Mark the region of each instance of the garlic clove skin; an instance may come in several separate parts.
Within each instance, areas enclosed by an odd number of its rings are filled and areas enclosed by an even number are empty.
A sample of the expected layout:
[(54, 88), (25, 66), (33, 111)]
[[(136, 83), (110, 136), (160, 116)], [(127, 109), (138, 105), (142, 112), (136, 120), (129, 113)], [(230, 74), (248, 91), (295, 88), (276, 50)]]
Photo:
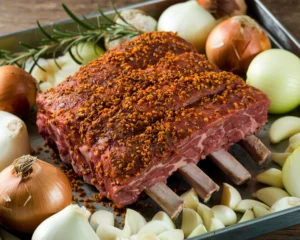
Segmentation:
[(156, 235), (158, 235), (166, 231), (173, 230), (173, 228), (169, 225), (162, 221), (157, 220), (153, 220), (147, 223), (139, 230), (138, 235), (139, 236), (146, 233), (152, 233)]
[(169, 225), (170, 227), (174, 229), (176, 228), (174, 223), (171, 219), (165, 212), (161, 211), (157, 213), (156, 213), (152, 219), (153, 220), (163, 221), (164, 223)]
[(220, 219), (219, 220), (226, 226), (227, 226), (235, 224), (237, 221), (237, 216), (235, 212), (230, 208), (226, 206), (222, 205), (216, 205), (211, 208), (212, 212), (213, 210), (214, 218)]
[(170, 230), (162, 233), (158, 235), (159, 240), (182, 240), (184, 239), (184, 235), (183, 231), (178, 229), (173, 229), (175, 230)]
[(90, 223), (94, 230), (96, 230), (97, 229), (99, 225), (103, 225), (114, 226), (114, 214), (106, 210), (99, 210), (95, 212), (94, 212), (91, 217), (90, 219)]
[(184, 202), (184, 207), (189, 208), (196, 210), (197, 210), (197, 208), (199, 201), (197, 194), (194, 189), (195, 188), (191, 188), (190, 190), (184, 193), (180, 196), (181, 198)]
[[(251, 220), (255, 218), (254, 214), (252, 210), (247, 209), (238, 223), (246, 222), (247, 221)], [(260, 205), (256, 205), (254, 206), (258, 206)]]
[(221, 204), (227, 206), (232, 209), (234, 209), (237, 205), (242, 199), (240, 193), (232, 186), (226, 183), (223, 183), (223, 190), (221, 200)]
[(122, 233), (122, 237), (129, 237), (138, 233), (146, 224), (147, 223), (144, 217), (139, 213), (138, 212), (131, 209), (127, 208), (126, 212), (125, 223), (124, 228)]
[(271, 213), (271, 211), (266, 209), (263, 207), (259, 205), (254, 205), (253, 210), (253, 212), (256, 218), (262, 217)]
[(191, 233), (198, 225), (203, 224), (203, 222), (201, 218), (197, 212), (195, 210), (187, 208), (183, 208), (181, 229), (184, 233), (185, 238), (186, 237), (190, 235)]
[(298, 117), (290, 116), (286, 116), (278, 119), (271, 125), (269, 132), (269, 137), (272, 143), (278, 143), (283, 140), (292, 136), (295, 134), (300, 132), (300, 118)]
[(219, 229), (225, 228), (225, 226), (219, 219), (213, 218), (210, 221), (210, 222), (208, 230), (210, 232), (215, 231)]
[(270, 208), (270, 207), (263, 203), (255, 200), (249, 199), (245, 199), (243, 200), (238, 204), (234, 210), (238, 212), (242, 212), (243, 213), (247, 210), (251, 210), (254, 206), (255, 205), (259, 205), (267, 209), (268, 211)]
[(0, 111), (0, 153), (1, 151), (0, 158), (0, 172), (7, 167), (11, 165), (14, 160), (24, 155), (30, 154), (31, 148), (30, 150), (30, 145), (28, 132), (25, 123), (21, 119), (14, 115), (4, 111)]
[(96, 233), (100, 239), (101, 240), (114, 240), (122, 235), (122, 230), (110, 225), (108, 225), (102, 224), (97, 227)]
[(274, 203), (271, 208), (271, 212), (276, 212), (280, 211), (297, 206), (300, 206), (300, 198), (294, 197), (286, 197), (284, 198), (283, 198)]
[(88, 218), (90, 214), (85, 208), (81, 208), (77, 205), (70, 205), (61, 211), (53, 215), (40, 224), (34, 232), (33, 237), (32, 235), (32, 240), (55, 240), (59, 239), (68, 240), (80, 240), (84, 239), (95, 240), (99, 240), (98, 236), (88, 222)]
[(197, 226), (187, 238), (187, 239), (198, 236), (202, 234), (207, 233), (207, 231), (204, 225), (202, 224), (201, 224)]
[(283, 188), (282, 176), (282, 172), (278, 169), (274, 168), (271, 168), (267, 170), (261, 173), (260, 173), (255, 177), (258, 182), (263, 183), (267, 185), (268, 185), (279, 188)]
[(282, 153), (273, 152), (272, 154), (271, 152), (271, 157), (273, 161), (280, 165), (282, 167), (284, 164), (286, 160), (290, 155), (291, 154), (290, 152), (286, 152)]
[(203, 220), (204, 225), (206, 228), (206, 230), (209, 226), (211, 218), (214, 218), (214, 214), (212, 210), (207, 206), (205, 204), (199, 203), (197, 208), (197, 212)]
[(261, 201), (271, 207), (275, 202), (282, 198), (287, 197), (290, 195), (285, 191), (282, 189), (274, 187), (265, 187), (267, 188), (263, 188), (254, 193), (253, 196)]

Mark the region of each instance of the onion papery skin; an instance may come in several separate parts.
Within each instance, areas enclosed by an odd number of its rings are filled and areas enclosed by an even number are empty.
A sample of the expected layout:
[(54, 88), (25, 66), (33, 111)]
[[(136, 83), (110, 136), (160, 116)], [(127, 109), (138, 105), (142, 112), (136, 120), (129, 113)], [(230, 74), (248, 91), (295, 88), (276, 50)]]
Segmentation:
[(0, 110), (8, 112), (13, 114), (21, 118), (26, 117), (35, 104), (36, 97), (37, 91), (37, 86), (36, 81), (31, 75), (20, 68), (15, 66), (2, 66), (0, 69)]
[(40, 160), (37, 160), (32, 167), (32, 171), (29, 177), (22, 180), (21, 174), (18, 176), (14, 171), (14, 166), (11, 165), (3, 170), (0, 174), (0, 223), (9, 228), (16, 231), (26, 233), (33, 233), (37, 226), (47, 218), (71, 204), (72, 200), (72, 190), (68, 179), (61, 170), (47, 163)]
[(254, 20), (247, 16), (237, 16), (228, 19), (216, 26), (209, 35), (206, 44), (206, 52), (208, 60), (222, 70), (230, 71), (236, 74), (244, 76), (253, 58), (263, 51), (271, 48), (271, 44), (269, 39), (265, 32), (264, 32)]
[(212, 14), (218, 19), (224, 17), (228, 17), (240, 15), (245, 15), (247, 10), (247, 6), (245, 2), (245, 0), (197, 0), (198, 3)]

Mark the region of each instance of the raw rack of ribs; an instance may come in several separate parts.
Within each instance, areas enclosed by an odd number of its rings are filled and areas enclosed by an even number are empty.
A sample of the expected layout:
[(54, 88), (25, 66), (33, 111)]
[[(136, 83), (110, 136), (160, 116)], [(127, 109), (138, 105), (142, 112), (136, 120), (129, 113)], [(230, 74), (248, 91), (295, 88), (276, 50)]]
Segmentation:
[(37, 96), (38, 107), (37, 124), (40, 133), (51, 146), (58, 150), (61, 159), (64, 163), (71, 164), (77, 174), (83, 177), (84, 181), (95, 186), (101, 194), (109, 198), (119, 207), (135, 202), (143, 190), (174, 218), (178, 215), (182, 207), (182, 200), (165, 185), (167, 177), (178, 170), (204, 200), (208, 200), (211, 194), (220, 188), (196, 166), (197, 162), (209, 155), (216, 164), (232, 177), (233, 181), (240, 184), (252, 176), (226, 151), (233, 144), (243, 139), (243, 143), (261, 163), (268, 153), (264, 146), (252, 134), (260, 130), (267, 120), (269, 101), (265, 94), (254, 88), (246, 85), (241, 78), (231, 73), (221, 71), (207, 61), (204, 55), (198, 54), (195, 48), (174, 33), (159, 32), (143, 33), (135, 39), (107, 52), (99, 58), (82, 67), (74, 76), (69, 77), (55, 88)]

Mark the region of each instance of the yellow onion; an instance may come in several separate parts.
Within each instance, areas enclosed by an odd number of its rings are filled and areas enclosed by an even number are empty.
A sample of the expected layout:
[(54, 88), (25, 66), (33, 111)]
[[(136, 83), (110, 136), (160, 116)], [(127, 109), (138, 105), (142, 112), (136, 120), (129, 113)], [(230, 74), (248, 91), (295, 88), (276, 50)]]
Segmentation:
[(39, 160), (35, 157), (29, 155), (25, 155), (15, 160), (13, 164), (3, 170), (0, 174), (0, 223), (9, 228), (20, 232), (31, 233), (36, 229), (39, 224), (52, 215), (63, 209), (71, 203), (72, 199), (72, 192), (70, 184), (64, 173), (59, 169), (43, 161)]
[(0, 69), (0, 110), (6, 111), (18, 116), (22, 118), (26, 116), (31, 108), (35, 105), (35, 102), (37, 90), (36, 81), (31, 75), (20, 68), (15, 66), (2, 66)]
[(222, 70), (230, 71), (240, 75), (244, 75), (254, 57), (263, 51), (271, 48), (271, 44), (269, 39), (264, 30), (260, 27), (256, 21), (249, 17), (244, 15), (245, 16), (236, 16), (228, 19), (218, 25), (213, 29), (208, 38), (206, 44), (206, 53), (209, 61), (215, 64)]
[(220, 18), (226, 16), (230, 16), (228, 17), (240, 15), (245, 15), (247, 10), (247, 6), (245, 2), (245, 0), (197, 0), (197, 1), (200, 5), (211, 13), (217, 18)]

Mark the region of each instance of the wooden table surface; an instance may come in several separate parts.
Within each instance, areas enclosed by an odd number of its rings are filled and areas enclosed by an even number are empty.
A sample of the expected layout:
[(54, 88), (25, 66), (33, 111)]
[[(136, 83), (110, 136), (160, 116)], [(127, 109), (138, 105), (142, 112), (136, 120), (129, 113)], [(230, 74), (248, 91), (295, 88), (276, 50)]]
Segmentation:
[[(96, 12), (98, 2), (102, 9), (111, 9), (110, 0), (52, 0), (48, 1), (42, 0), (0, 0), (0, 35), (9, 33), (36, 26), (36, 20), (40, 20), (42, 24), (59, 21), (64, 19), (68, 19), (68, 17), (62, 9), (61, 4), (63, 1), (75, 13), (79, 15), (92, 13)], [(300, 26), (299, 22), (300, 18), (300, 0), (262, 0), (266, 5), (296, 38), (300, 40)], [(256, 238), (260, 240), (291, 239), (300, 239), (300, 225), (295, 226), (287, 229), (281, 230)], [(142, 2), (142, 0), (114, 0), (116, 6), (122, 6), (138, 2)]]

